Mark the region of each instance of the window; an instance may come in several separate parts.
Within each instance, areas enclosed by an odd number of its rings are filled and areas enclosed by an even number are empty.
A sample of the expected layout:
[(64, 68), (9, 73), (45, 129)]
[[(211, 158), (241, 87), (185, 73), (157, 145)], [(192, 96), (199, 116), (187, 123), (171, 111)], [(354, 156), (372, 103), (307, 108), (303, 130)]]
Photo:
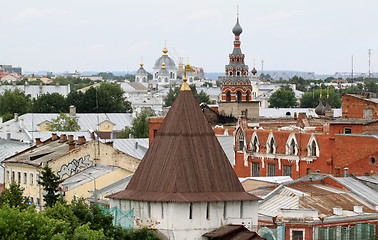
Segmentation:
[(20, 185), (21, 181), (21, 172), (17, 172), (17, 181)]
[(232, 76), (233, 74), (232, 70), (231, 72), (230, 70), (229, 75)]
[(230, 91), (227, 91), (226, 96), (226, 101), (229, 102), (231, 101), (231, 95)]
[(268, 153), (270, 153), (274, 154), (275, 152), (275, 142), (273, 137), (271, 137), (267, 150), (268, 150)]
[(311, 172), (311, 168), (307, 168), (307, 175), (310, 174), (311, 174), (312, 170)]
[(268, 164), (268, 176), (276, 176), (276, 165), (274, 164)]
[(24, 179), (23, 183), (26, 184), (27, 184), (27, 172), (24, 172), (23, 181)]
[(37, 198), (36, 203), (38, 207), (40, 204), (40, 198)]
[(242, 100), (242, 93), (239, 91), (238, 90), (236, 94), (237, 96), (237, 100), (236, 98), (237, 102), (241, 102)]
[(192, 219), (193, 203), (190, 203), (189, 208), (189, 219)]
[(344, 134), (351, 134), (352, 133), (352, 129), (350, 128), (344, 128)]
[(226, 213), (227, 207), (227, 202), (224, 202), (223, 211), (223, 218), (226, 219), (227, 215), (227, 211)]
[(207, 202), (206, 213), (206, 219), (210, 219), (210, 202)]
[(238, 77), (239, 75), (240, 77), (240, 72), (239, 71), (236, 72)]
[[(164, 204), (165, 203), (161, 202), (161, 218), (164, 219)], [(131, 208), (130, 207), (130, 209), (131, 209)]]
[(32, 197), (30, 197), (30, 202), (33, 203), (34, 202), (34, 198)]
[(6, 172), (6, 181), (9, 182), (10, 180), (10, 172), (8, 169)]
[(244, 136), (241, 130), (238, 135), (238, 146), (237, 150), (239, 151), (243, 151), (244, 143)]
[(260, 163), (258, 162), (252, 162), (252, 167), (251, 165), (252, 169), (252, 177), (260, 177)]
[(247, 92), (246, 95), (246, 101), (249, 102), (250, 98), (250, 92)]
[(157, 131), (155, 128), (153, 131), (153, 136), (156, 137)]
[(300, 230), (293, 230), (292, 233), (292, 239), (295, 240), (303, 240), (304, 238), (304, 232)]
[(363, 118), (372, 119), (373, 117), (373, 109), (367, 109), (369, 108), (365, 109), (364, 108)]
[(244, 203), (242, 200), (240, 203), (240, 218), (243, 218), (243, 213)]
[(29, 176), (30, 179), (29, 180), (30, 185), (33, 185), (34, 183), (34, 174), (32, 173), (30, 173)]
[(151, 203), (149, 202), (147, 202), (147, 208), (148, 214), (148, 218), (151, 218)]
[(39, 173), (37, 173), (36, 176), (36, 184), (38, 187), (39, 183)]
[(11, 181), (15, 181), (15, 171), (12, 171)]
[(296, 140), (292, 139), (289, 147), (289, 155), (296, 155), (296, 146), (295, 141)]
[(292, 174), (292, 166), (290, 165), (283, 165), (283, 176), (290, 176), (291, 178)]
[(312, 141), (310, 153), (310, 156), (315, 156), (313, 157), (317, 156), (317, 148), (315, 140), (313, 141)]
[(253, 139), (252, 144), (252, 149), (251, 147), (252, 152), (257, 152), (258, 150), (258, 141), (256, 135)]

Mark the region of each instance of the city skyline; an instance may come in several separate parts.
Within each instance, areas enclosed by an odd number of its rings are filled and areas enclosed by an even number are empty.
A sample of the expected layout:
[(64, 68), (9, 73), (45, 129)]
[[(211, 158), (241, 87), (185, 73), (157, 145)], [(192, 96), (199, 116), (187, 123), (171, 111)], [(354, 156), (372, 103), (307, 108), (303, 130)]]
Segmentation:
[(240, 22), (243, 29), (241, 36), (241, 48), (246, 57), (246, 62), (251, 70), (255, 59), (257, 71), (261, 71), (261, 60), (264, 60), (264, 70), (305, 71), (326, 74), (351, 71), (351, 58), (353, 54), (354, 72), (368, 72), (368, 49), (372, 49), (371, 60), (371, 72), (378, 70), (378, 56), (375, 51), (378, 40), (378, 34), (374, 25), (376, 18), (373, 11), (378, 8), (378, 1), (366, 0), (357, 4), (353, 1), (302, 1), (296, 0), (281, 2), (277, 0), (260, 2), (243, 0), (233, 1), (200, 1), (196, 0), (189, 2), (168, 0), (162, 1), (125, 2), (117, 0), (107, 1), (82, 1), (48, 2), (38, 0), (31, 2), (22, 0), (15, 2), (8, 2), (0, 18), (3, 23), (0, 44), (0, 64), (10, 64), (21, 67), (27, 72), (40, 71), (62, 72), (67, 71), (134, 71), (138, 69), (142, 56), (145, 69), (150, 72), (155, 62), (161, 55), (166, 41), (169, 55), (176, 60), (180, 57), (196, 66), (203, 67), (206, 72), (223, 72), (233, 45), (232, 29), (236, 21), (236, 5), (239, 4)]

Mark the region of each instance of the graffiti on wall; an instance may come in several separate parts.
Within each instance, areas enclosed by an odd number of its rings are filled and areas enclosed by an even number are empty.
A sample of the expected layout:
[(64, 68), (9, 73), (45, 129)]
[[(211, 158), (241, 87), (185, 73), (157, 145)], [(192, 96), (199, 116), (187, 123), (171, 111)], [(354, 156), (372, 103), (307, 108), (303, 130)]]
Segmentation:
[(80, 171), (89, 167), (93, 166), (93, 161), (90, 160), (90, 155), (87, 155), (85, 156), (78, 159), (79, 160), (73, 159), (70, 163), (62, 165), (60, 169), (57, 173), (60, 178), (62, 179), (64, 175), (67, 175), (68, 177)]

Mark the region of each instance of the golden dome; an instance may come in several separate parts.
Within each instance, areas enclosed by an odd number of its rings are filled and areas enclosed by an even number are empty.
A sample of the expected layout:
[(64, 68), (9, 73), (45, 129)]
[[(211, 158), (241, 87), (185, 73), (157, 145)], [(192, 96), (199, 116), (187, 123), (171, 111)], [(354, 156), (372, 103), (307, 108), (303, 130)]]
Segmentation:
[(165, 68), (165, 62), (162, 63), (162, 68)]

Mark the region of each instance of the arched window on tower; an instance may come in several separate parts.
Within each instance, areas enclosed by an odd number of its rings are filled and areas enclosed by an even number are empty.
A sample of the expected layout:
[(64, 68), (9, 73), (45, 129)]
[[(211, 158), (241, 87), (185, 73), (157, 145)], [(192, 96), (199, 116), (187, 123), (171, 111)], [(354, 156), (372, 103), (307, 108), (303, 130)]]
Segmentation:
[(246, 101), (249, 102), (250, 100), (250, 93), (251, 92), (247, 91), (246, 96)]
[(229, 75), (232, 76), (233, 74), (232, 70), (231, 72), (230, 70)]
[(231, 101), (231, 95), (230, 91), (227, 91), (226, 96), (226, 101), (229, 102)]
[(168, 82), (168, 78), (166, 76), (165, 81), (167, 84)]
[(243, 151), (244, 145), (244, 136), (241, 130), (238, 135), (238, 143), (237, 150), (239, 151)]
[(242, 100), (242, 93), (239, 91), (238, 90), (236, 94), (237, 96), (236, 102), (237, 100), (237, 102), (241, 102)]
[(158, 78), (158, 72), (155, 73), (155, 78)]
[(237, 76), (240, 76), (240, 71), (238, 71), (236, 72)]

